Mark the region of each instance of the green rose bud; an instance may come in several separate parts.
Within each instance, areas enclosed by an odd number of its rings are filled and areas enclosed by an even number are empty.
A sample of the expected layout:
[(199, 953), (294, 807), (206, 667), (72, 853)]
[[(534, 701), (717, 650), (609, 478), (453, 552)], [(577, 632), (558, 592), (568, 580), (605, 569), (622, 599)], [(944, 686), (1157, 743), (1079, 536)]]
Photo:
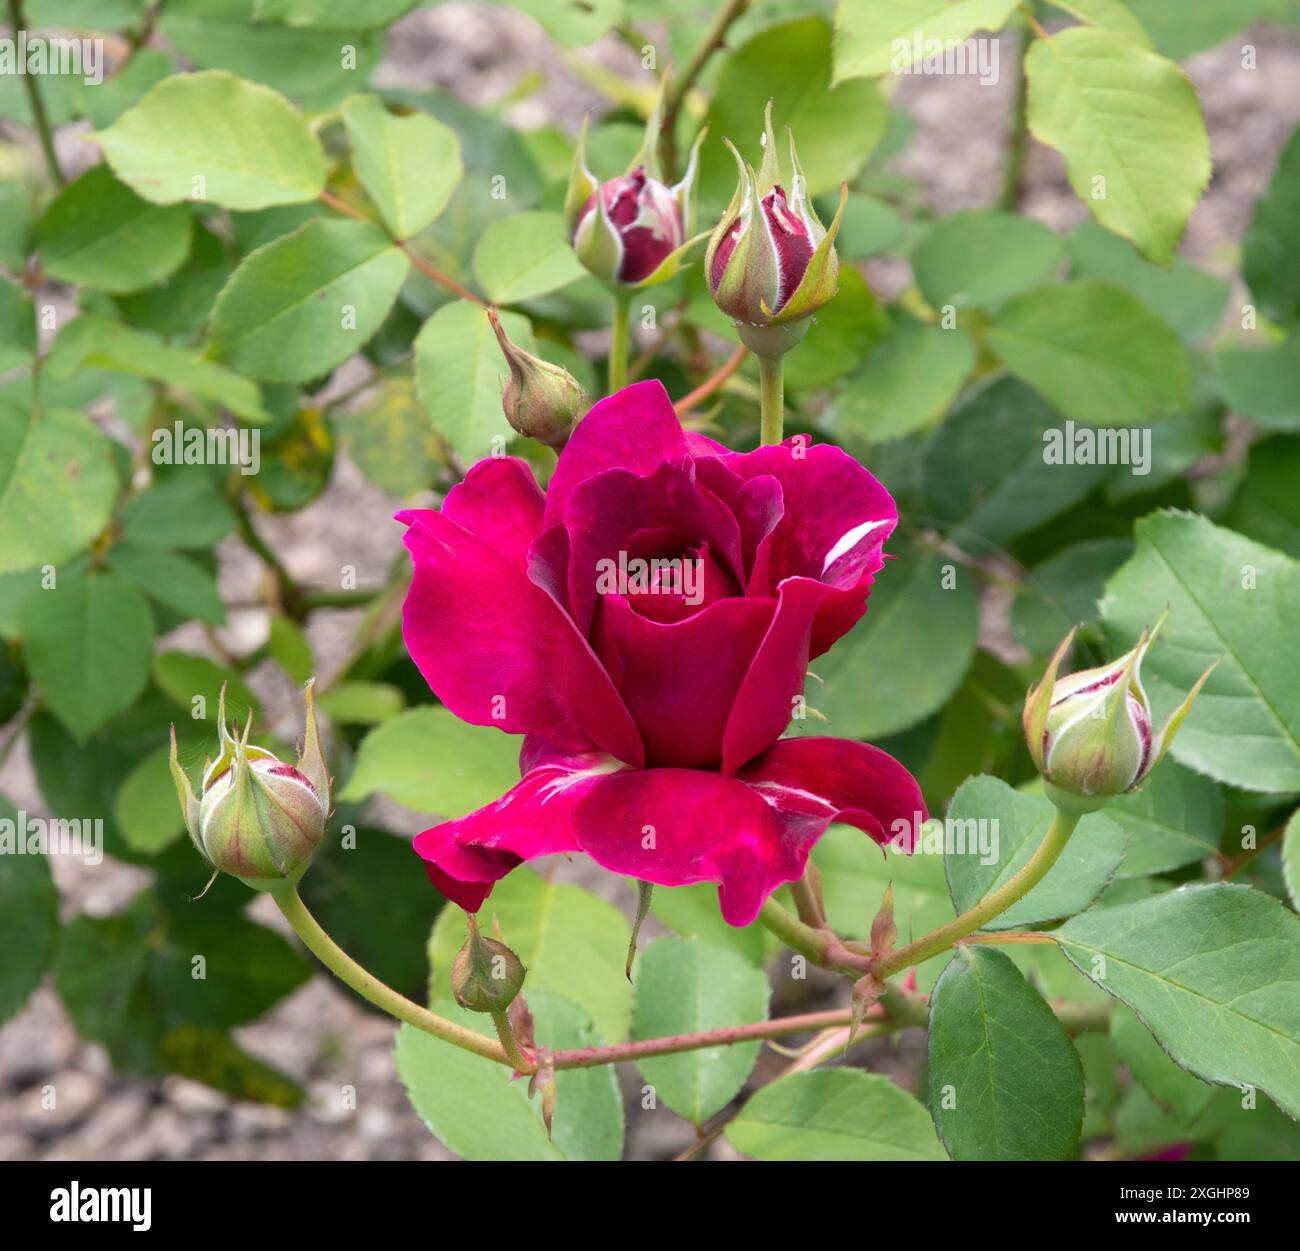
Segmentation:
[(799, 340), (807, 328), (806, 318), (833, 298), (838, 288), (838, 260), (833, 246), (847, 199), (847, 186), (841, 188), (840, 206), (829, 230), (822, 226), (809, 200), (792, 133), (787, 128), (790, 156), (789, 179), (785, 179), (779, 167), (769, 101), (766, 107), (763, 160), (757, 173), (728, 140), (724, 140), (736, 160), (740, 180), (731, 202), (710, 238), (705, 257), (705, 272), (716, 305), (734, 320), (745, 344), (760, 354), (779, 354)]
[(188, 833), (202, 856), (216, 871), (229, 873), (256, 890), (277, 890), (300, 880), (321, 840), (330, 807), (330, 777), (320, 744), (312, 699), (312, 683), (306, 689), (306, 737), (296, 765), (285, 764), (265, 749), (249, 744), (250, 717), (237, 740), (226, 727), (224, 686), (218, 708), (219, 755), (205, 765), (200, 796), (196, 798), (188, 778), (179, 763), (174, 727), (171, 736), (170, 763)]
[(502, 942), (483, 937), (472, 913), (467, 918), (469, 930), (467, 941), (455, 957), (451, 972), (451, 983), (454, 996), (461, 1006), (471, 1011), (496, 1013), (505, 1011), (522, 987), (526, 970), (514, 952)]
[(586, 143), (589, 119), (585, 120), (575, 153), (564, 212), (570, 239), (579, 260), (598, 279), (617, 288), (638, 289), (665, 282), (676, 274), (686, 253), (702, 236), (692, 237), (695, 213), (694, 194), (699, 148), (705, 132), (696, 138), (683, 179), (670, 187), (664, 184), (657, 154), (665, 92), (670, 76), (665, 74), (646, 126), (642, 146), (624, 174), (601, 183), (586, 166)]
[(1099, 807), (1105, 799), (1133, 790), (1160, 761), (1214, 666), (1209, 667), (1158, 733), (1153, 731), (1150, 705), (1140, 678), (1140, 664), (1162, 628), (1167, 611), (1150, 632), (1144, 629), (1136, 647), (1110, 664), (1057, 678), (1058, 668), (1074, 637), (1073, 629), (1057, 650), (1042, 681), (1027, 694), (1023, 720), (1029, 752), (1052, 797), (1066, 807)]
[(569, 372), (518, 347), (506, 335), (496, 308), (489, 308), (487, 314), (511, 373), (504, 383), (502, 397), (503, 410), (511, 427), (520, 434), (558, 450), (562, 448), (587, 406), (587, 398), (579, 383)]

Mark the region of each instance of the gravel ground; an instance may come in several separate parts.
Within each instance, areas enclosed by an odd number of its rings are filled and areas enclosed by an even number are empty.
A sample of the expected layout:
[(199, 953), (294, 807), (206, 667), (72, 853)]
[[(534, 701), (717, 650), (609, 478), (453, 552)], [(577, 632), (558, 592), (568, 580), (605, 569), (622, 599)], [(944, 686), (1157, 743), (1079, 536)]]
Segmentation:
[[(392, 1025), (361, 1008), (324, 977), (316, 977), (254, 1025), (237, 1031), (242, 1046), (301, 1081), (311, 1093), (306, 1105), (292, 1112), (235, 1102), (183, 1078), (142, 1081), (113, 1074), (101, 1047), (80, 1042), (53, 993), (43, 988), (0, 1032), (0, 1159), (65, 1158), (450, 1159), (408, 1106), (391, 1064)], [(1246, 36), (1258, 49), (1258, 69), (1242, 70), (1238, 43), (1198, 56), (1187, 66), (1207, 111), (1215, 165), (1213, 182), (1192, 217), (1183, 252), (1211, 268), (1229, 274), (1254, 201), (1268, 180), (1277, 152), (1300, 117), (1300, 37), (1262, 29)], [(508, 111), (511, 121), (526, 127), (557, 119), (571, 125), (599, 99), (573, 77), (527, 19), (488, 6), (451, 4), (418, 12), (394, 27), (380, 83), (445, 88), (477, 105), (501, 99), (524, 71), (541, 71), (546, 86)], [(982, 87), (973, 78), (904, 78), (897, 92), (916, 117), (916, 134), (897, 167), (918, 181), (928, 202), (941, 212), (991, 203), (997, 196), (1011, 85)], [(387, 523), (396, 502), (381, 495), (342, 458), (330, 488), (313, 506), (294, 516), (265, 519), (262, 531), (296, 577), (314, 585), (335, 585), (341, 564), (355, 565), (361, 586), (380, 583), (398, 547), (397, 528)], [(54, 865), (66, 912), (103, 915), (121, 906), (145, 879), (139, 870), (107, 863), (94, 871), (62, 861)], [(1035, 146), (1028, 162), (1024, 209), (1057, 228), (1067, 228), (1085, 215), (1066, 184), (1057, 154)], [(637, 1098), (628, 1098), (629, 1158), (664, 1158), (691, 1146), (694, 1131), (668, 1111), (642, 1112)], [(255, 593), (260, 566), (235, 543), (221, 548), (223, 593), (244, 600)], [(31, 813), (43, 811), (22, 744), (0, 774), (0, 790)], [(329, 611), (313, 618), (312, 641), (326, 665), (342, 656), (354, 615)], [(862, 1051), (869, 1066), (907, 1079), (916, 1069), (918, 1039)], [(259, 611), (235, 611), (222, 637), (226, 645), (239, 652), (262, 642), (267, 622)], [(560, 872), (627, 906), (627, 892), (586, 866), (564, 865)], [(290, 716), (292, 690), (268, 670), (255, 676), (271, 710)], [(608, 65), (624, 66), (628, 50), (611, 40), (600, 50)], [(803, 1007), (828, 1002), (825, 982), (810, 982)], [(871, 279), (889, 290), (906, 277), (885, 265)], [(253, 903), (253, 916), (274, 926), (280, 919), (265, 899)], [(757, 1076), (768, 1077), (787, 1061), (765, 1050)], [(62, 146), (84, 162), (84, 144), (69, 134)], [(201, 636), (180, 634), (172, 643), (202, 647)], [(708, 1149), (715, 1158), (732, 1154), (721, 1141)], [(1009, 66), (1013, 48), (1004, 42), (1002, 64)]]

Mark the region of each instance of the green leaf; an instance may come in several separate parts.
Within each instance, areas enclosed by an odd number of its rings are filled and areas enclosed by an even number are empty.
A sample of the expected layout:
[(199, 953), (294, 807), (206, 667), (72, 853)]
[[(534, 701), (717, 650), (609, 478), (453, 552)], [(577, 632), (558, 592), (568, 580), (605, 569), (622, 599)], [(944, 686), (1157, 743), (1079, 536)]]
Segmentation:
[(1300, 128), (1296, 128), (1281, 151), (1268, 188), (1256, 203), (1253, 219), (1244, 239), (1242, 261), (1242, 273), (1256, 302), (1265, 315), (1280, 322), (1294, 322), (1300, 315)]
[(310, 978), (313, 970), (304, 957), (280, 935), (241, 916), (233, 917), (202, 908), (202, 902), (169, 913), (165, 936), (150, 952), (149, 976), (169, 1011), (198, 1026), (220, 1029), (241, 1025), (258, 1017)]
[[(967, 780), (954, 795), (948, 813), (955, 853), (944, 857), (954, 908), (960, 914), (1011, 879), (1038, 849), (1057, 811), (1046, 797), (1021, 793), (996, 777), (980, 776)], [(1124, 857), (1127, 835), (1105, 812), (1084, 816), (1056, 864), (1037, 885), (984, 928), (999, 930), (1044, 923), (1073, 915), (1088, 906), (1112, 879)]]
[[(427, 949), (431, 918), (437, 915), (439, 903), (412, 849), (410, 838), (372, 827), (352, 825), (346, 812), (335, 817), (299, 888), (307, 907), (334, 940), (355, 960), (389, 985), (418, 1001), (427, 997), (429, 976)], [(382, 915), (383, 924), (374, 923)]]
[(1053, 6), (1066, 12), (1085, 23), (1113, 31), (1147, 48), (1151, 48), (1151, 40), (1141, 23), (1121, 0), (1048, 0)]
[[(767, 1019), (769, 990), (766, 974), (742, 957), (715, 945), (669, 937), (656, 940), (639, 954), (634, 973), (632, 1039), (637, 1040), (725, 1028)], [(699, 1126), (726, 1106), (742, 1089), (758, 1057), (761, 1044), (756, 1042), (687, 1051), (638, 1061), (638, 1066), (646, 1081), (669, 1108)]]
[(945, 969), (932, 994), (929, 1033), (929, 1103), (940, 1134), (953, 1159), (1062, 1160), (1076, 1157), (1084, 1110), (1084, 1076), (1078, 1054), (1052, 1010), (1003, 953), (979, 946), (961, 945)]
[(1032, 135), (1062, 153), (1072, 187), (1099, 223), (1134, 242), (1145, 257), (1164, 266), (1171, 262), (1188, 219), (1211, 174), (1209, 143), (1196, 91), (1178, 65), (1107, 29), (1074, 27), (1034, 41), (1024, 60), (1029, 84), (1028, 123)]
[(183, 205), (161, 207), (142, 199), (115, 178), (107, 165), (96, 165), (60, 192), (44, 214), (37, 231), (37, 244), (46, 273), (53, 279), (116, 293), (130, 292), (155, 284), (179, 268), (190, 252), (192, 216)]
[[(881, 907), (886, 888), (892, 886), (900, 943), (922, 935), (952, 919), (954, 915), (941, 855), (923, 850), (910, 856), (892, 852), (886, 856), (868, 836), (854, 827), (832, 825), (814, 849), (813, 856), (822, 873), (825, 904), (832, 928), (845, 938), (868, 939), (872, 920)], [(917, 967), (918, 985), (928, 992), (940, 972), (946, 952)]]
[(1106, 990), (1133, 1009), (1176, 1063), (1206, 1081), (1222, 1085), (1252, 1085), (1266, 1093), (1294, 1118), (1300, 1116), (1300, 1042), (1297, 1038), (1295, 987), (1300, 980), (1300, 918), (1266, 895), (1246, 887), (1220, 884), (1188, 886), (1134, 903), (1087, 912), (1066, 923), (1055, 936), (1071, 962)]
[(1127, 646), (1168, 607), (1168, 621), (1143, 664), (1143, 680), (1156, 714), (1162, 718), (1182, 700), (1205, 668), (1222, 656), (1169, 749), (1178, 760), (1217, 780), (1251, 790), (1284, 792), (1300, 790), (1300, 671), (1293, 665), (1284, 624), (1300, 620), (1300, 563), (1192, 514), (1166, 510), (1138, 521), (1136, 555), (1110, 580), (1102, 607), (1108, 631)]
[[(50, 378), (65, 379), (88, 367), (108, 370), (156, 381), (213, 401), (240, 417), (257, 423), (267, 419), (256, 384), (202, 358), (196, 350), (164, 343), (154, 335), (124, 325), (104, 315), (87, 313), (64, 325), (47, 358), (45, 370)], [(153, 433), (156, 441), (164, 432)]]
[(1229, 404), (1239, 413), (1267, 429), (1300, 433), (1300, 332), (1282, 342), (1260, 350), (1231, 347), (1222, 349), (1215, 354), (1214, 363), (1220, 388)]
[(303, 382), (326, 373), (356, 353), (373, 336), (387, 315), (410, 269), (409, 259), (378, 227), (366, 222), (315, 219), (249, 255), (231, 277), (212, 310), (211, 353), (247, 375), (266, 381)]
[(585, 276), (586, 271), (578, 259), (566, 235), (563, 217), (558, 213), (526, 211), (498, 219), (489, 224), (480, 237), (473, 256), (473, 269), (477, 281), (494, 304), (513, 304), (545, 295)]
[(874, 443), (887, 442), (935, 423), (943, 416), (977, 362), (974, 344), (963, 330), (923, 324), (908, 314), (894, 312), (887, 329), (871, 349), (858, 372), (846, 382), (833, 411), (837, 429), (860, 436)]
[[(76, 916), (61, 931), (54, 967), (54, 985), (80, 1036), (110, 1045), (129, 1030), (133, 1009), (139, 1008), (139, 995), (149, 954), (148, 934), (143, 932), (137, 915), (120, 914), (102, 918)], [(137, 1047), (148, 1049), (150, 1040), (142, 1036)], [(147, 1022), (140, 1020), (142, 1034)]]
[(419, 404), (413, 379), (393, 378), (386, 380), (361, 408), (335, 419), (341, 439), (354, 463), (366, 478), (388, 494), (406, 499), (430, 485), (444, 457), (439, 439), (428, 416)]
[(1097, 279), (1127, 289), (1189, 341), (1199, 341), (1209, 337), (1219, 325), (1230, 290), (1228, 283), (1203, 271), (1182, 258), (1175, 258), (1169, 269), (1144, 260), (1130, 243), (1093, 222), (1085, 221), (1072, 232), (1068, 240), (1073, 276), (1082, 279)]
[(367, 28), (372, 21), (343, 19), (332, 28), (318, 29), (285, 26), (277, 22), (253, 20), (255, 0), (169, 0), (160, 13), (159, 29), (164, 39), (196, 69), (228, 70), (244, 78), (273, 88), (312, 110), (329, 108), (367, 82), (383, 58), (384, 32)]
[(152, 676), (160, 690), (192, 717), (196, 700), (202, 700), (203, 716), (196, 719), (215, 722), (221, 688), (226, 685), (228, 715), (241, 720), (250, 714), (260, 717), (260, 704), (238, 671), (224, 668), (206, 657), (178, 651), (164, 651), (153, 658)]
[(286, 1108), (298, 1107), (306, 1096), (302, 1087), (284, 1074), (248, 1055), (224, 1033), (191, 1025), (180, 1025), (168, 1031), (159, 1042), (159, 1062), (166, 1071), (203, 1083), (233, 1097)]
[(278, 21), (292, 27), (321, 27), (325, 28), (387, 26), (416, 6), (417, 0), (372, 0), (363, 8), (352, 4), (347, 0), (254, 0), (253, 15), (257, 22)]
[(1134, 544), (1126, 538), (1084, 540), (1066, 547), (1028, 572), (1021, 592), (1012, 604), (1011, 617), (1012, 628), (1019, 642), (1035, 654), (1050, 654), (1075, 624), (1096, 622), (1100, 614), (1098, 603), (1107, 580), (1132, 554)]
[(1293, 0), (1127, 0), (1128, 6), (1150, 34), (1160, 52), (1169, 57), (1180, 60), (1192, 54), (1215, 46), (1234, 33), (1257, 21), (1283, 17)]
[[(417, 390), (422, 404), (439, 432), (464, 463), (472, 463), (492, 453), (494, 446), (502, 448), (514, 436), (501, 408), (502, 380), (509, 372), (483, 308), (460, 299), (441, 307), (425, 323), (415, 341)], [(510, 340), (525, 351), (537, 351), (529, 320), (515, 313), (501, 313), (501, 325)]]
[(901, 0), (840, 0), (836, 14), (835, 55), (835, 81), (903, 72), (917, 60), (924, 60), (926, 40), (963, 42), (976, 30), (997, 31), (1017, 8), (1016, 0)]
[(873, 586), (869, 613), (837, 647), (814, 663), (823, 684), (811, 684), (807, 699), (829, 719), (831, 733), (844, 737), (873, 738), (905, 730), (940, 708), (959, 686), (978, 645), (977, 596), (972, 574), (938, 552), (918, 547), (903, 548), (896, 538), (888, 546), (899, 559), (887, 562)]
[(1187, 352), (1175, 332), (1127, 290), (1104, 283), (1084, 279), (1041, 289), (1013, 299), (998, 313), (988, 331), (987, 341), (1011, 371), (1042, 393), (1065, 416), (1100, 426), (1139, 426), (1191, 402), (1191, 369)]
[(25, 269), (27, 260), (33, 245), (34, 228), (31, 193), (20, 181), (0, 180), (0, 266), (14, 272), (21, 272)]
[(1300, 809), (1290, 817), (1285, 828), (1282, 851), (1282, 863), (1284, 880), (1292, 903), (1295, 908), (1300, 909)]
[(1117, 876), (1125, 878), (1168, 872), (1217, 853), (1223, 827), (1224, 802), (1217, 784), (1167, 758), (1144, 780), (1137, 792), (1112, 799), (1105, 811), (1129, 836), (1128, 850)]
[(510, 7), (531, 16), (555, 41), (575, 47), (593, 44), (604, 34), (618, 24), (622, 18), (625, 0), (512, 0)]
[(200, 474), (186, 473), (155, 483), (152, 487), (129, 500), (122, 512), (122, 537), (136, 546), (186, 549), (211, 550), (232, 531), (234, 524), (233, 514), (210, 479)]
[[(618, 1160), (623, 1142), (623, 1106), (613, 1065), (558, 1072), (552, 1139), (541, 1120), (540, 1096), (529, 1102), (526, 1081), (512, 1081), (509, 1069), (404, 1025), (399, 1029), (393, 1058), (412, 1105), (434, 1135), (465, 1160)], [(601, 1044), (585, 1012), (562, 997), (528, 991), (538, 1039), (551, 1048), (579, 1048)], [(491, 1031), (483, 1016), (460, 1011), (453, 1003), (447, 1010), (479, 1033)]]
[(28, 849), (17, 824), (18, 814), (6, 799), (0, 798), (0, 821), (9, 827), (9, 833), (0, 824), (0, 943), (7, 955), (0, 967), (0, 1023), (17, 1014), (40, 981), (53, 955), (59, 930), (58, 910), (59, 896), (53, 882), (47, 857), (41, 851)]
[(102, 573), (90, 578), (64, 570), (55, 587), (33, 595), (23, 604), (22, 625), (29, 671), (41, 689), (45, 704), (81, 742), (116, 713), (128, 707), (144, 688), (148, 678), (154, 631), (150, 608), (139, 592), (113, 573)]
[(942, 220), (926, 233), (913, 250), (911, 260), (914, 277), (931, 306), (938, 310), (945, 306), (990, 308), (1052, 279), (1061, 261), (1065, 245), (1055, 232), (1035, 220), (1008, 213), (982, 209), (964, 211)]
[(822, 387), (858, 368), (889, 323), (857, 269), (845, 265), (840, 269), (838, 290), (833, 300), (818, 312), (815, 323), (798, 349), (785, 357), (785, 384), (787, 388)]
[(408, 239), (424, 230), (447, 204), (464, 174), (459, 141), (453, 129), (432, 117), (421, 114), (394, 116), (375, 95), (358, 95), (345, 101), (340, 111), (348, 132), (356, 174), (396, 239)]
[(946, 1158), (929, 1118), (921, 1104), (885, 1077), (854, 1069), (840, 1068), (797, 1073), (783, 1078), (759, 1090), (726, 1129), (726, 1138), (740, 1152), (760, 1160), (849, 1160), (853, 1161), (940, 1160)]
[(1247, 470), (1227, 519), (1232, 528), (1300, 560), (1300, 494), (1294, 489), (1300, 473), (1300, 441), (1278, 437), (1256, 442), (1250, 449)]
[(496, 800), (519, 781), (519, 739), (491, 727), (474, 726), (459, 720), (446, 707), (416, 707), (381, 724), (362, 741), (354, 770), (338, 798), (360, 800), (377, 791), (412, 809), (446, 818), (458, 817)]
[[(897, 211), (885, 201), (852, 191), (846, 204), (839, 235), (836, 240), (836, 250), (841, 260), (858, 260), (882, 253), (892, 252), (900, 246), (904, 237), (904, 225)], [(787, 369), (794, 358), (790, 356), (787, 360)]]
[(92, 423), (77, 413), (55, 410), (36, 415), (0, 398), (0, 574), (47, 564), (58, 565), (87, 546), (108, 522), (119, 488), (110, 442)]
[(1194, 1122), (1208, 1107), (1215, 1094), (1214, 1089), (1174, 1064), (1153, 1036), (1133, 1013), (1118, 1005), (1111, 1018), (1110, 1032), (1118, 1058), (1161, 1107), (1189, 1123)]
[(293, 681), (304, 685), (315, 673), (315, 661), (310, 644), (300, 627), (282, 614), (277, 614), (271, 618), (268, 646), (270, 654)]
[(927, 515), (916, 520), (939, 525), (953, 541), (972, 554), (985, 555), (1056, 516), (1083, 498), (1108, 472), (1106, 466), (1046, 463), (1046, 443), (1060, 427), (1060, 416), (1034, 392), (1015, 379), (1003, 377), (973, 391), (934, 433), (924, 449), (921, 473)]
[(191, 558), (169, 550), (123, 541), (110, 548), (106, 557), (108, 567), (142, 590), (157, 602), (174, 609), (183, 615), (212, 625), (225, 624), (225, 611), (214, 575)]
[(175, 841), (186, 831), (168, 761), (170, 749), (161, 747), (137, 764), (125, 778), (114, 801), (114, 817), (125, 839), (133, 849), (147, 855), (154, 855)]
[[(583, 1007), (602, 1038), (611, 1043), (623, 1040), (628, 1032), (631, 990), (624, 971), (631, 927), (621, 911), (580, 887), (549, 882), (523, 866), (494, 885), (488, 910), (500, 923), (504, 939), (528, 969), (525, 990), (531, 1004), (536, 990), (551, 992)], [(434, 999), (449, 998), (447, 988), (451, 964), (465, 940), (465, 921), (460, 909), (446, 908), (434, 926), (429, 949)]]
[(395, 717), (404, 709), (405, 701), (402, 691), (397, 687), (384, 683), (365, 681), (347, 681), (333, 684), (321, 693), (317, 701), (318, 708), (333, 720), (343, 724), (378, 724)]
[(0, 372), (31, 364), (36, 348), (36, 328), (32, 302), (24, 290), (6, 279), (0, 278)]
[(235, 260), (226, 253), (225, 246), (208, 227), (200, 225), (195, 228), (191, 253), (184, 265), (161, 284), (114, 300), (117, 311), (126, 322), (140, 329), (171, 338), (196, 336), (206, 325), (215, 299), (233, 271)]
[(223, 71), (207, 71), (173, 76), (158, 84), (97, 138), (113, 171), (142, 197), (158, 205), (193, 199), (211, 202), (228, 209), (249, 210), (316, 199), (325, 184), (326, 164), (322, 147), (301, 115), (278, 92)]
[[(837, 190), (842, 181), (851, 181), (884, 135), (888, 111), (874, 82), (832, 83), (831, 30), (824, 18), (813, 16), (773, 26), (759, 32), (728, 57), (719, 73), (706, 120), (712, 136), (729, 136), (745, 156), (757, 160), (765, 104), (771, 98), (773, 123), (783, 161), (787, 150), (786, 126), (793, 131), (810, 196)], [(720, 144), (709, 142), (701, 154), (701, 197), (707, 202), (726, 202), (735, 186), (735, 164)]]

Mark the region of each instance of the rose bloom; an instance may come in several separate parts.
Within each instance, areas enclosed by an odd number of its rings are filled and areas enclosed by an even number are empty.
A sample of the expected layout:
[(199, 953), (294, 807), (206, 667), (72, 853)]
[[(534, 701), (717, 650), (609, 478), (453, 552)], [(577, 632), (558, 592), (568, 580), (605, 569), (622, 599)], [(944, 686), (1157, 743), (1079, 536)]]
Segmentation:
[[(413, 842), (435, 885), (467, 911), (478, 910), (494, 883), (525, 859), (580, 850), (611, 871), (663, 886), (716, 881), (723, 917), (734, 926), (750, 924), (776, 886), (802, 877), (810, 850), (833, 820), (855, 825), (881, 844), (893, 839), (909, 851), (924, 800), (904, 766), (876, 747), (832, 737), (781, 737), (799, 704), (809, 661), (827, 651), (863, 615), (884, 542), (897, 522), (895, 503), (878, 481), (842, 449), (795, 438), (741, 455), (681, 427), (660, 382), (638, 383), (597, 404), (575, 429), (543, 494), (523, 459), (482, 460), (448, 493), (441, 509), (402, 512), (415, 572), (402, 619), (409, 654), (441, 702), (463, 720), (523, 735), (520, 783), (494, 804), (420, 833)], [(638, 561), (664, 561), (653, 578), (637, 577)]]

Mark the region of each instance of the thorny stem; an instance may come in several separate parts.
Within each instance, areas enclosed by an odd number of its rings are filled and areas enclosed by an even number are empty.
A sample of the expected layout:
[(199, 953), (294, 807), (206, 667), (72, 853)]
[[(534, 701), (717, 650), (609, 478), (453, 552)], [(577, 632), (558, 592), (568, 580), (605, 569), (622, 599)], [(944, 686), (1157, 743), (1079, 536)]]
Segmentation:
[[(54, 145), (52, 130), (39, 87), (37, 75), (27, 73), (22, 75), (25, 90), (35, 129), (49, 173), (56, 184), (61, 187), (66, 185), (66, 179), (58, 160)], [(17, 39), (20, 31), (25, 28), (21, 0), (9, 0), (8, 6), (13, 37)]]
[(676, 130), (675, 126), (677, 115), (684, 100), (713, 54), (723, 46), (729, 28), (748, 8), (749, 0), (729, 0), (720, 9), (680, 76), (670, 83), (665, 102), (661, 135), (661, 150), (665, 171), (670, 179), (677, 176)]
[(536, 1066), (524, 1058), (518, 1048), (507, 1014), (500, 1009), (491, 1011), (492, 1020), (506, 1057), (517, 1072), (524, 1073), (533, 1071)]
[(674, 408), (679, 417), (697, 407), (722, 387), (726, 382), (741, 367), (748, 350), (741, 344), (732, 354), (722, 366), (704, 382), (674, 404)]
[(873, 971), (881, 979), (920, 963), (980, 929), (990, 920), (1004, 912), (1039, 883), (1060, 857), (1081, 816), (1057, 809), (1047, 833), (1031, 857), (1013, 877), (970, 909), (916, 941), (890, 953), (878, 961)]
[(368, 1001), (396, 1018), (436, 1037), (486, 1058), (505, 1064), (512, 1064), (502, 1044), (431, 1012), (405, 997), (378, 979), (345, 953), (329, 936), (307, 909), (295, 888), (291, 886), (272, 893), (272, 897), (295, 933), (320, 961), (342, 981)]
[[(415, 268), (459, 297), (483, 307), (487, 306), (486, 301), (444, 273), (412, 249), (407, 242), (393, 238), (393, 242), (408, 258)], [(375, 224), (369, 216), (328, 191), (322, 191), (318, 197), (321, 203), (349, 217)]]

